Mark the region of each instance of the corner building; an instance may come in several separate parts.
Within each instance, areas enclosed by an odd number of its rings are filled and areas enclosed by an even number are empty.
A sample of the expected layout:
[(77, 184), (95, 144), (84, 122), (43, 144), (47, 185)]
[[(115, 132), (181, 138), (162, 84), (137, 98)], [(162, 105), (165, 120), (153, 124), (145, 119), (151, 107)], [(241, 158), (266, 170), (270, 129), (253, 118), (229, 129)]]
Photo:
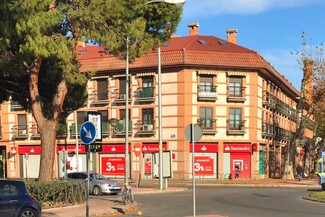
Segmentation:
[[(227, 40), (212, 36), (202, 36), (198, 34), (199, 23), (189, 24), (190, 35), (185, 37), (173, 37), (161, 46), (162, 141), (164, 150), (172, 151), (172, 162), (173, 180), (186, 180), (192, 178), (192, 162), (193, 146), (185, 139), (184, 132), (188, 124), (195, 123), (202, 127), (203, 136), (194, 146), (195, 175), (199, 179), (227, 179), (235, 177), (235, 166), (241, 167), (240, 178), (277, 178), (283, 176), (289, 138), (295, 132), (297, 115), (296, 108), (300, 94), (285, 77), (278, 72), (256, 52), (236, 44), (237, 29), (227, 29)], [(125, 118), (126, 84), (125, 61), (112, 56), (106, 48), (80, 44), (77, 47), (82, 74), (96, 70), (96, 75), (88, 82), (87, 89), (89, 96), (87, 106), (71, 114), (67, 119), (65, 124), (66, 134), (64, 139), (58, 138), (57, 151), (68, 150), (68, 171), (85, 170), (85, 149), (78, 136), (81, 124), (87, 119), (87, 112), (99, 112), (102, 117), (102, 151), (91, 154), (91, 169), (111, 178), (123, 178), (125, 173)], [(156, 153), (159, 149), (158, 79), (158, 52), (155, 50), (142, 56), (129, 64), (129, 139), (130, 179), (154, 180), (158, 174), (158, 161)], [(31, 130), (27, 130), (26, 137), (15, 140), (13, 135), (8, 137), (8, 142), (0, 142), (10, 152), (13, 146), (17, 149), (15, 167), (10, 167), (8, 175), (25, 177), (26, 173), (33, 175), (27, 167), (25, 172), (26, 162), (39, 159), (40, 141), (35, 140)], [(18, 120), (23, 121), (21, 116), (9, 114), (1, 114), (8, 119), (11, 115), (12, 124), (20, 125)], [(57, 155), (58, 177), (63, 176), (63, 161)], [(310, 142), (313, 137), (312, 127), (305, 129), (306, 142)], [(120, 119), (117, 126), (113, 128), (107, 121), (112, 118)], [(32, 130), (33, 118), (27, 115), (26, 127)], [(141, 155), (136, 155), (134, 146), (140, 147)], [(24, 157), (26, 152), (30, 155), (28, 160)], [(7, 164), (14, 164), (7, 158)]]

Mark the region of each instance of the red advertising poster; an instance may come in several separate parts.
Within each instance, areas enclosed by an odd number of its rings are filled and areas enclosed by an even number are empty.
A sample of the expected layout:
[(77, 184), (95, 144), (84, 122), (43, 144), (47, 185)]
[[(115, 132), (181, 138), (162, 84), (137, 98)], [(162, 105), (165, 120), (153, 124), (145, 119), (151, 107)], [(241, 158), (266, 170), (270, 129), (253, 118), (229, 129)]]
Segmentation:
[(214, 161), (213, 157), (207, 156), (195, 156), (194, 159), (194, 167), (195, 175), (198, 176), (212, 176), (213, 174), (213, 167)]
[(114, 176), (119, 175), (125, 175), (125, 157), (102, 157), (102, 175), (110, 175)]
[(145, 166), (145, 174), (147, 175), (151, 175), (152, 170), (152, 166), (151, 159), (147, 158), (149, 159), (146, 159)]

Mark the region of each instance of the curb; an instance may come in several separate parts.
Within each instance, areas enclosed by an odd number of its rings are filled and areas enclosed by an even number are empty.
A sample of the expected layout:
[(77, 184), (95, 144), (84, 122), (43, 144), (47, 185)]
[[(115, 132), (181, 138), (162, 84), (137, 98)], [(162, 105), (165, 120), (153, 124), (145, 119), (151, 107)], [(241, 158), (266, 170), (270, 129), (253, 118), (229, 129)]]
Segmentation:
[(317, 199), (313, 198), (309, 196), (305, 196), (304, 198), (303, 196), (303, 199), (315, 202), (325, 203), (325, 200)]

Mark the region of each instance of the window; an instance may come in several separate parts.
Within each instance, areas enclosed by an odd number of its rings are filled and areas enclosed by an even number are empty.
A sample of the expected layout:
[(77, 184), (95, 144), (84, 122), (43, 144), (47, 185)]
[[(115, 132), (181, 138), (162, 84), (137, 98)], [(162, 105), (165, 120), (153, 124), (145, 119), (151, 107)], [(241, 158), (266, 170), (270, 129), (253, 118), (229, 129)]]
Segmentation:
[(200, 81), (199, 92), (212, 92), (213, 90), (213, 77), (211, 76), (206, 76), (200, 75)]
[(77, 123), (80, 124), (84, 123), (87, 119), (87, 117), (86, 112), (77, 112)]
[(242, 89), (243, 91), (242, 82), (242, 77), (230, 77), (229, 80), (229, 96), (232, 97), (241, 97), (243, 96)]
[(126, 94), (126, 77), (123, 77), (119, 79), (119, 94)]
[[(120, 120), (125, 120), (126, 118), (126, 110), (124, 109), (120, 109)], [(129, 120), (131, 120), (130, 114), (131, 116), (130, 111), (129, 109), (129, 111)]]
[(18, 134), (27, 134), (27, 116), (24, 114), (18, 114)]
[(229, 121), (229, 129), (232, 130), (241, 130), (242, 128), (242, 109), (240, 108), (230, 108)]
[(151, 76), (144, 76), (146, 77), (142, 77), (142, 90), (141, 97), (153, 97), (153, 77)]
[(145, 125), (152, 125), (153, 123), (153, 109), (151, 108), (145, 108), (147, 109), (142, 109), (142, 124)]
[(206, 128), (212, 128), (212, 120), (213, 122), (212, 113), (212, 108), (208, 108), (202, 107), (200, 109), (200, 123), (201, 127)]
[(97, 100), (108, 100), (108, 83), (107, 79), (98, 79), (97, 82)]

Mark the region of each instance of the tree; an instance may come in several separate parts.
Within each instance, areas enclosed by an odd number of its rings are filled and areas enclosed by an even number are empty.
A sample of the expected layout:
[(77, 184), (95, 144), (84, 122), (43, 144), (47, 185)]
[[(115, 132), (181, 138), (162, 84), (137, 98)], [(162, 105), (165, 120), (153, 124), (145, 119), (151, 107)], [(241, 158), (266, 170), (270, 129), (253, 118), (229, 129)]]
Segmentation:
[(0, 70), (0, 85), (2, 89), (0, 96), (0, 100), (6, 100), (10, 97), (20, 103), (26, 110), (31, 112), (37, 124), (40, 135), (42, 148), (39, 181), (51, 181), (54, 177), (54, 167), (56, 136), (56, 131), (59, 121), (63, 119), (70, 113), (83, 105), (87, 97), (85, 90), (87, 80), (91, 74), (80, 74), (75, 48), (78, 41), (91, 42), (95, 44), (106, 46), (110, 52), (122, 58), (125, 56), (126, 38), (130, 38), (130, 60), (137, 57), (168, 39), (175, 30), (180, 20), (182, 9), (166, 3), (154, 4), (146, 4), (146, 0), (50, 0), (5, 0), (0, 5)]
[[(301, 67), (303, 71), (303, 78), (301, 84), (301, 90), (297, 105), (296, 126), (296, 130), (291, 138), (290, 143), (293, 144), (290, 148), (289, 152), (292, 165), (296, 166), (295, 157), (297, 153), (296, 149), (302, 145), (302, 147), (305, 151), (304, 160), (306, 172), (309, 174), (311, 170), (310, 167), (312, 162), (316, 156), (314, 151), (317, 147), (317, 142), (314, 140), (320, 135), (324, 135), (325, 133), (321, 134), (320, 129), (324, 130), (325, 119), (323, 110), (325, 103), (325, 77), (324, 62), (322, 52), (322, 45), (315, 47), (311, 47), (307, 42), (306, 33), (302, 31), (302, 52), (296, 51), (295, 54), (299, 56), (298, 63)], [(312, 124), (314, 136), (313, 141), (306, 141), (305, 132), (308, 125), (310, 129)]]

